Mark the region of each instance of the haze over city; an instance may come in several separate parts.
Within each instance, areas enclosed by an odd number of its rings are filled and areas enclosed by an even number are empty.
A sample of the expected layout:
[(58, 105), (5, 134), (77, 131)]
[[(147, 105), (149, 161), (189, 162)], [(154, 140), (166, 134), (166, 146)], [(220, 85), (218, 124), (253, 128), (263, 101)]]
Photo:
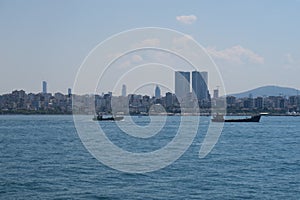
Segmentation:
[[(67, 1), (39, 1), (35, 0), (23, 1), (2, 1), (0, 3), (0, 38), (1, 42), (0, 49), (1, 58), (0, 63), (1, 70), (0, 79), (0, 94), (8, 93), (16, 89), (23, 89), (28, 92), (41, 92), (41, 81), (46, 80), (48, 84), (48, 92), (67, 92), (67, 88), (72, 88), (78, 70), (84, 59), (95, 46), (112, 35), (129, 29), (145, 27), (159, 27), (173, 29), (188, 35), (194, 39), (206, 49), (219, 68), (224, 84), (227, 93), (234, 93), (265, 85), (276, 85), (299, 88), (300, 82), (299, 76), (300, 72), (300, 45), (299, 41), (300, 29), (298, 25), (300, 1), (295, 0), (287, 1), (197, 1), (154, 1), (148, 2), (132, 1), (128, 2), (116, 1), (72, 1), (72, 5)], [(129, 80), (126, 84), (129, 92), (134, 89), (134, 84)], [(146, 75), (155, 76), (155, 71)]]
[(116, 199), (129, 200), (152, 199), (299, 199), (300, 177), (300, 158), (299, 154), (300, 134), (300, 25), (300, 0), (127, 0), (0, 0), (0, 186), (0, 199)]

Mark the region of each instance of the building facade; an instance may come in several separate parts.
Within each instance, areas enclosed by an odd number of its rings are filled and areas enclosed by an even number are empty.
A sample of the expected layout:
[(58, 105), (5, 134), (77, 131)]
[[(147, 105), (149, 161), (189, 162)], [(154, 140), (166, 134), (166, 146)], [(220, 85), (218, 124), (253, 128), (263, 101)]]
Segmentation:
[(155, 89), (155, 98), (158, 98), (156, 99), (161, 98), (161, 91), (158, 85), (157, 85)]
[(47, 93), (47, 83), (48, 82), (44, 81), (42, 83), (42, 93), (45, 94)]
[(193, 92), (194, 92), (196, 96), (199, 101), (208, 100), (208, 85), (207, 87), (208, 79), (208, 72), (203, 72), (193, 71), (192, 74), (192, 86)]
[(187, 96), (190, 92), (190, 72), (176, 71), (175, 74), (175, 94), (178, 100), (180, 101)]
[(122, 96), (125, 97), (127, 92), (126, 89), (127, 91), (126, 85), (124, 83), (122, 86)]

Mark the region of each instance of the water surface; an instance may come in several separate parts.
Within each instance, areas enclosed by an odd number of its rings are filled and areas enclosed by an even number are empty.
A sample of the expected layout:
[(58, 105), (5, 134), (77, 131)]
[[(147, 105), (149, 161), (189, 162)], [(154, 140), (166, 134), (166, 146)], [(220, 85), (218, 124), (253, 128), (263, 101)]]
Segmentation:
[[(72, 116), (0, 116), (0, 199), (179, 199), (300, 199), (300, 117), (262, 117), (261, 123), (226, 123), (218, 142), (210, 154), (203, 159), (199, 159), (198, 154), (206, 129), (205, 122), (210, 121), (207, 117), (200, 118), (203, 122), (193, 143), (181, 158), (167, 167), (158, 171), (142, 174), (132, 174), (117, 171), (104, 165), (91, 156), (80, 141), (75, 129)], [(173, 116), (167, 120), (166, 126), (161, 133), (156, 135), (148, 141), (144, 139), (134, 139), (121, 132), (113, 121), (101, 125), (106, 131), (110, 133), (108, 137), (116, 144), (129, 151), (146, 152), (161, 148), (171, 140), (181, 117)], [(138, 125), (147, 125), (150, 120), (146, 117), (133, 119)]]

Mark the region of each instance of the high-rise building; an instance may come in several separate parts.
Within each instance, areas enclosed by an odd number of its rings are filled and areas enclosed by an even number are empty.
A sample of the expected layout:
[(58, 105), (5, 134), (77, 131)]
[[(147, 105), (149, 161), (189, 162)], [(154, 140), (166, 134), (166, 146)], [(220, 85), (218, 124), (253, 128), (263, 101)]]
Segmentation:
[(71, 88), (68, 88), (68, 96), (71, 96), (72, 92), (71, 93)]
[(195, 94), (198, 100), (208, 100), (208, 89), (207, 85), (208, 79), (208, 74), (207, 72), (203, 72), (193, 71), (192, 74), (192, 87), (193, 91)]
[(215, 89), (213, 93), (213, 98), (219, 98), (219, 90), (217, 89)]
[(180, 101), (190, 93), (190, 72), (176, 71), (175, 74), (175, 94), (178, 100)]
[(169, 92), (167, 92), (166, 95), (166, 107), (169, 108), (173, 106), (173, 94)]
[(258, 97), (254, 99), (254, 104), (255, 108), (262, 109), (263, 107), (263, 98), (262, 97)]
[(48, 82), (44, 81), (42, 83), (42, 93), (45, 94), (47, 93), (47, 83)]
[(157, 99), (161, 98), (161, 91), (158, 85), (157, 85), (155, 89), (155, 98), (157, 98)]
[(207, 87), (208, 83), (208, 72), (204, 71), (199, 73), (201, 74), (201, 75)]
[(124, 83), (122, 86), (122, 96), (125, 97), (126, 95), (126, 85)]

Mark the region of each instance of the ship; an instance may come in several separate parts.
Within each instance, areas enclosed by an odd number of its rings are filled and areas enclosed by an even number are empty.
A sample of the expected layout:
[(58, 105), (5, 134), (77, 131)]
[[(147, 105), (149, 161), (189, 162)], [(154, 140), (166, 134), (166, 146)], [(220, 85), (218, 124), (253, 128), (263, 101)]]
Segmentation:
[(95, 121), (120, 121), (124, 119), (124, 117), (122, 116), (108, 116), (106, 117), (100, 114), (96, 116), (92, 119)]
[(212, 122), (259, 122), (261, 117), (261, 114), (255, 115), (247, 118), (233, 119), (224, 119), (224, 116), (219, 114), (218, 114), (212, 118)]

